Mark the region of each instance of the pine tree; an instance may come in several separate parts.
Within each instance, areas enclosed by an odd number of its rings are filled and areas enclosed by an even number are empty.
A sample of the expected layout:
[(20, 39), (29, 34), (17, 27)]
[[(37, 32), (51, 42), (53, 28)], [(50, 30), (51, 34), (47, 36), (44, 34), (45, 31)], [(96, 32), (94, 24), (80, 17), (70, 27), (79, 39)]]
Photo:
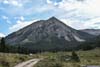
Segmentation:
[(5, 40), (6, 39), (2, 38), (0, 44), (0, 50), (1, 52), (5, 52), (6, 49)]
[(75, 51), (72, 51), (72, 60), (78, 62), (80, 61), (79, 57)]

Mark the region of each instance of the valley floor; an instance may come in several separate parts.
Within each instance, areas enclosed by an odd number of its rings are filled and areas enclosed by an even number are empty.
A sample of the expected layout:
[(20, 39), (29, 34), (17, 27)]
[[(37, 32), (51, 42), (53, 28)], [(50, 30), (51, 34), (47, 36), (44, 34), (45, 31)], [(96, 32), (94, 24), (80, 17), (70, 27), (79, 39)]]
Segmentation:
[(100, 48), (95, 48), (97, 49), (86, 51), (76, 51), (77, 55), (79, 56), (80, 62), (77, 62), (69, 60), (69, 56), (71, 56), (71, 52), (55, 52), (57, 53), (47, 52), (41, 53), (30, 55), (17, 54), (5, 53), (0, 53), (0, 67), (13, 67), (18, 64), (25, 61), (32, 59), (38, 58), (42, 58), (44, 59), (40, 61), (33, 67), (82, 67), (86, 65), (88, 66), (89, 65), (99, 65), (100, 67)]

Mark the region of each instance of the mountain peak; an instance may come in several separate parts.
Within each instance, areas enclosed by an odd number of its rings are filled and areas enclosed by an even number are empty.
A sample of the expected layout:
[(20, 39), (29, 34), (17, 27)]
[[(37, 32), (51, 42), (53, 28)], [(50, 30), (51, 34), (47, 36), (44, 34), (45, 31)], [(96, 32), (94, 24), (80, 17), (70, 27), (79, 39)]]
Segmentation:
[(47, 20), (59, 20), (57, 18), (53, 16), (54, 17), (52, 17)]

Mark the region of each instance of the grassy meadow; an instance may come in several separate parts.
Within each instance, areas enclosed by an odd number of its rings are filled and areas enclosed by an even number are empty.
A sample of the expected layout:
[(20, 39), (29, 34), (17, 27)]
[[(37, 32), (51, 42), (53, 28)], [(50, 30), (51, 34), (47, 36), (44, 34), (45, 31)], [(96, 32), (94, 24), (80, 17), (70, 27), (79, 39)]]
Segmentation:
[(21, 62), (29, 60), (34, 58), (38, 58), (38, 56), (36, 54), (31, 56), (29, 55), (19, 54), (5, 53), (0, 53), (0, 67), (13, 67), (17, 64)]
[(95, 48), (97, 49), (86, 51), (76, 51), (77, 55), (79, 56), (80, 62), (76, 62), (71, 60), (67, 60), (68, 57), (66, 56), (71, 56), (71, 53), (73, 52), (55, 52), (57, 53), (47, 52), (41, 53), (30, 55), (18, 54), (4, 53), (0, 53), (0, 67), (13, 67), (17, 64), (24, 61), (35, 58), (43, 58), (43, 60), (42, 60), (35, 65), (34, 67), (81, 67), (85, 65), (100, 65), (100, 48)]
[(71, 56), (71, 52), (64, 52), (50, 53), (46, 52), (48, 53), (43, 53), (42, 56), (45, 57), (44, 60), (42, 60), (34, 66), (37, 67), (82, 67), (86, 65), (100, 65), (100, 48), (95, 48), (97, 49), (86, 51), (78, 51), (76, 52), (80, 59), (80, 62), (77, 62), (70, 60), (69, 61), (65, 59), (68, 59), (66, 57), (67, 55)]

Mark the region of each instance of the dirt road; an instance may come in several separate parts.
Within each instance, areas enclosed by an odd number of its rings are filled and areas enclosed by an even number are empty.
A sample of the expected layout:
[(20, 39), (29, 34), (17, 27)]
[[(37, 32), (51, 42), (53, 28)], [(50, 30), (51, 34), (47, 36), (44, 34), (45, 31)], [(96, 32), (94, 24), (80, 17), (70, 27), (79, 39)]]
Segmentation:
[(18, 64), (15, 66), (13, 67), (33, 67), (36, 63), (40, 61), (42, 59), (32, 59)]

